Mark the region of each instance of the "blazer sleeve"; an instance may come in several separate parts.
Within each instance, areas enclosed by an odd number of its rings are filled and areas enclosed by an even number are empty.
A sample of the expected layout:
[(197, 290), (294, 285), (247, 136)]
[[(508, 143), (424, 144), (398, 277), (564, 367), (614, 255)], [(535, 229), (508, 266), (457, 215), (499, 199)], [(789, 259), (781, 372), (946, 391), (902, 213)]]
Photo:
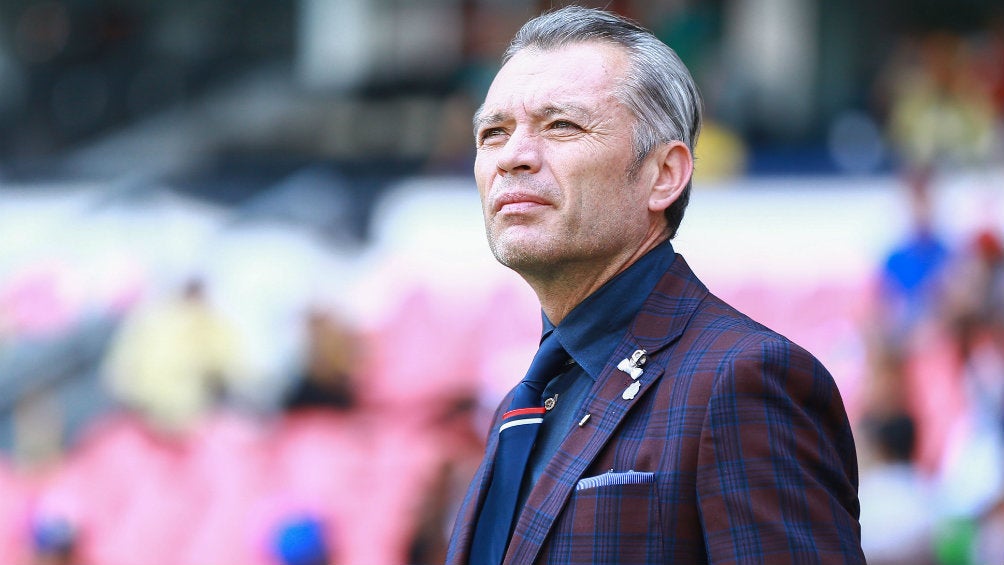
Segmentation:
[(784, 338), (777, 336), (752, 341), (719, 366), (701, 434), (697, 474), (697, 492), (700, 515), (705, 533), (709, 564), (778, 563), (865, 563), (860, 544), (856, 454), (846, 413), (832, 377), (816, 359)]

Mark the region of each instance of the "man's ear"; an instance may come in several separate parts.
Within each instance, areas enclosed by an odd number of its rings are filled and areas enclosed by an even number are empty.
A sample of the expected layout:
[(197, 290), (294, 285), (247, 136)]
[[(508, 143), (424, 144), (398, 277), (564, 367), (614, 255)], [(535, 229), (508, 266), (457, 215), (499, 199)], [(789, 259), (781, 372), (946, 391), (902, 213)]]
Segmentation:
[(663, 212), (679, 198), (690, 181), (694, 166), (692, 153), (686, 144), (680, 141), (672, 141), (655, 149), (653, 153), (658, 170), (649, 198), (648, 205), (650, 212)]

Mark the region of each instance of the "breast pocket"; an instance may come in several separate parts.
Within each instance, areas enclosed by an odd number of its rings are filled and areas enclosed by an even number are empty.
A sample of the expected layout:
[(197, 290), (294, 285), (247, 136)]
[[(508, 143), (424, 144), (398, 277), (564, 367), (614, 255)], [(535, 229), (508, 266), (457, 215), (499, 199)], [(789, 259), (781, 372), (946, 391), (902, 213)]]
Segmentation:
[(630, 484), (649, 484), (654, 483), (655, 478), (655, 474), (651, 472), (639, 472), (635, 471), (621, 472), (615, 472), (611, 471), (600, 475), (583, 478), (576, 485), (576, 491), (589, 490), (587, 489)]
[[(580, 480), (576, 485), (565, 514), (558, 527), (555, 547), (566, 547), (577, 562), (607, 562), (615, 555), (615, 563), (646, 563), (657, 562), (664, 552), (660, 503), (654, 473), (629, 471), (631, 472), (611, 472)], [(590, 554), (593, 559), (579, 559)]]

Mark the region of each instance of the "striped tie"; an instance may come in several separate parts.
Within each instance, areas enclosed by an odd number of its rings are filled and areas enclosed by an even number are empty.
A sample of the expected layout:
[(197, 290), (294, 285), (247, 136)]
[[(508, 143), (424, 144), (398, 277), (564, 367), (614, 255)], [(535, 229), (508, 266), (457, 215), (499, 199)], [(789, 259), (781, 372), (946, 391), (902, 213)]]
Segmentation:
[(523, 381), (516, 387), (509, 411), (504, 414), (499, 431), (499, 442), (490, 486), (477, 523), (469, 563), (473, 565), (499, 565), (504, 557), (514, 520), (515, 508), (527, 462), (545, 411), (542, 404), (541, 395), (547, 383), (559, 373), (568, 356), (557, 339), (549, 332), (544, 338)]

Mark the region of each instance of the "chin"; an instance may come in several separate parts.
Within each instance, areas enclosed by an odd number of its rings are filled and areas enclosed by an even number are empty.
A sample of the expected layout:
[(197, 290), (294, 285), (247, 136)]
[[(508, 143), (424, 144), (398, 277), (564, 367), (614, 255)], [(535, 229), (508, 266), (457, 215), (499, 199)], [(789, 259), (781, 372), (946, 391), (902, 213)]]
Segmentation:
[(541, 249), (539, 243), (535, 244), (513, 241), (502, 242), (495, 240), (489, 242), (490, 247), (493, 254), (499, 263), (517, 272), (528, 272), (535, 271), (554, 263), (553, 254)]

